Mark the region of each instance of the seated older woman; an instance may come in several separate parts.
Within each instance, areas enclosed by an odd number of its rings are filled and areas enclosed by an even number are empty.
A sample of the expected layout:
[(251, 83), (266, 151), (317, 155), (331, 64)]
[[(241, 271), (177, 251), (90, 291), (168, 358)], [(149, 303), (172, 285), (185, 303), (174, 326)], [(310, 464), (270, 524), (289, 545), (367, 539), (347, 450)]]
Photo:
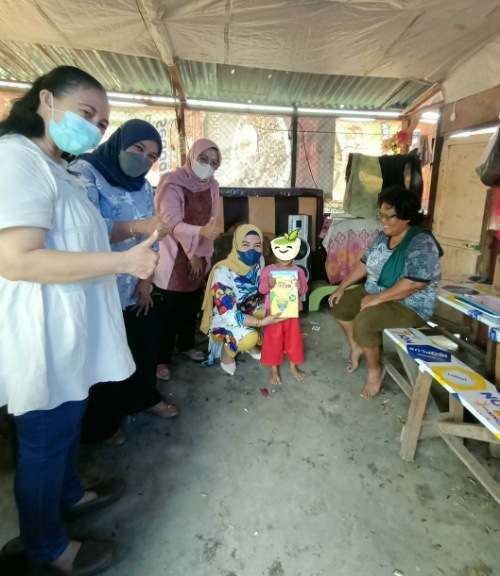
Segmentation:
[[(379, 216), (383, 224), (383, 231), (375, 239), (354, 269), (341, 283), (338, 288), (328, 299), (332, 313), (339, 323), (351, 347), (351, 356), (347, 369), (348, 373), (356, 370), (362, 355), (366, 356), (368, 367), (367, 378), (361, 395), (366, 398), (375, 396), (380, 390), (385, 373), (381, 360), (382, 335), (385, 328), (415, 327), (424, 326), (434, 312), (437, 293), (437, 286), (441, 276), (439, 261), (442, 250), (430, 231), (417, 226), (420, 216), (420, 200), (414, 192), (398, 187), (391, 187), (381, 192), (378, 198)], [(366, 284), (346, 291), (348, 287), (366, 278)]]

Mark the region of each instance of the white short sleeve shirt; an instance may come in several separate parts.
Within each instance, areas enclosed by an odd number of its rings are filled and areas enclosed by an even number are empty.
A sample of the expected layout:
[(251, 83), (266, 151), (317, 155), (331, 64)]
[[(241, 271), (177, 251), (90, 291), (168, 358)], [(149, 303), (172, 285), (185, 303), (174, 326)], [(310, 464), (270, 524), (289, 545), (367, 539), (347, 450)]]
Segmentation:
[[(52, 409), (65, 402), (86, 399), (90, 386), (98, 382), (121, 381), (131, 375), (135, 368), (128, 346), (115, 276), (111, 275), (74, 283), (47, 285), (6, 280), (0, 276), (0, 405), (7, 405), (10, 413), (19, 414), (38, 409)], [(0, 229), (22, 226), (46, 228), (45, 245), (46, 249), (77, 252), (106, 252), (110, 250), (106, 226), (99, 212), (89, 200), (77, 177), (69, 173), (65, 162), (55, 163), (27, 138), (17, 135), (0, 137)]]

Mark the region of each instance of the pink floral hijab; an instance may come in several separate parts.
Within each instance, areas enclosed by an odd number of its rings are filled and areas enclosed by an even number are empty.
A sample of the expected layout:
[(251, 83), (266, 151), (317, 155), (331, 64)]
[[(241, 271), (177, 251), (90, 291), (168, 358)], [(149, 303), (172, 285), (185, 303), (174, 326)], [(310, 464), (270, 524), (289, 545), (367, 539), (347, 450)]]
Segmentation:
[(218, 191), (219, 187), (217, 182), (214, 176), (208, 179), (202, 180), (195, 174), (192, 168), (192, 161), (209, 148), (213, 148), (217, 151), (219, 160), (218, 166), (220, 166), (222, 159), (221, 153), (219, 147), (212, 141), (208, 139), (199, 139), (194, 142), (187, 156), (185, 164), (181, 167), (170, 173), (165, 176), (165, 182), (183, 187), (194, 193), (203, 191), (207, 189), (207, 183), (212, 191)]

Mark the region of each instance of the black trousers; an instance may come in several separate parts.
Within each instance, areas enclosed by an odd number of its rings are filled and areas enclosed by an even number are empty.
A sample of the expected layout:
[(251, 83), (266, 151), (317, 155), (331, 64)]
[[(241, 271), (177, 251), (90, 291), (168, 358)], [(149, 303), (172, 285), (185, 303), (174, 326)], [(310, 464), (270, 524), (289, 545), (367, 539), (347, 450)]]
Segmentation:
[(201, 306), (201, 290), (190, 292), (179, 292), (166, 290), (153, 286), (152, 296), (154, 303), (154, 308), (159, 317), (162, 329), (157, 358), (158, 364), (170, 364), (176, 343), (179, 351), (187, 351), (195, 347), (196, 320)]
[(127, 380), (120, 382), (109, 382), (96, 384), (90, 389), (88, 406), (82, 422), (82, 442), (96, 442), (110, 437), (117, 431), (124, 416), (139, 412), (158, 404), (162, 399), (156, 388), (156, 375), (157, 353), (161, 332), (161, 326), (159, 318), (154, 308), (149, 310), (147, 315), (141, 314), (137, 317), (136, 312), (129, 308), (123, 312), (128, 343), (136, 366), (136, 371)]

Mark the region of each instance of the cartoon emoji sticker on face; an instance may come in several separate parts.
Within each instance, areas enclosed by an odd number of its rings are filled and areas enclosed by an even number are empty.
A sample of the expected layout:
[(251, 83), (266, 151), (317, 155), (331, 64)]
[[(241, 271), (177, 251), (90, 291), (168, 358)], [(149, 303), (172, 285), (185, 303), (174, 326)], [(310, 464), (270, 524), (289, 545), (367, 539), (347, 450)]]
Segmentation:
[(271, 248), (274, 255), (278, 260), (285, 261), (290, 261), (294, 260), (300, 251), (301, 243), (299, 236), (299, 230), (295, 230), (289, 234), (287, 232), (283, 236), (275, 238), (271, 242)]

